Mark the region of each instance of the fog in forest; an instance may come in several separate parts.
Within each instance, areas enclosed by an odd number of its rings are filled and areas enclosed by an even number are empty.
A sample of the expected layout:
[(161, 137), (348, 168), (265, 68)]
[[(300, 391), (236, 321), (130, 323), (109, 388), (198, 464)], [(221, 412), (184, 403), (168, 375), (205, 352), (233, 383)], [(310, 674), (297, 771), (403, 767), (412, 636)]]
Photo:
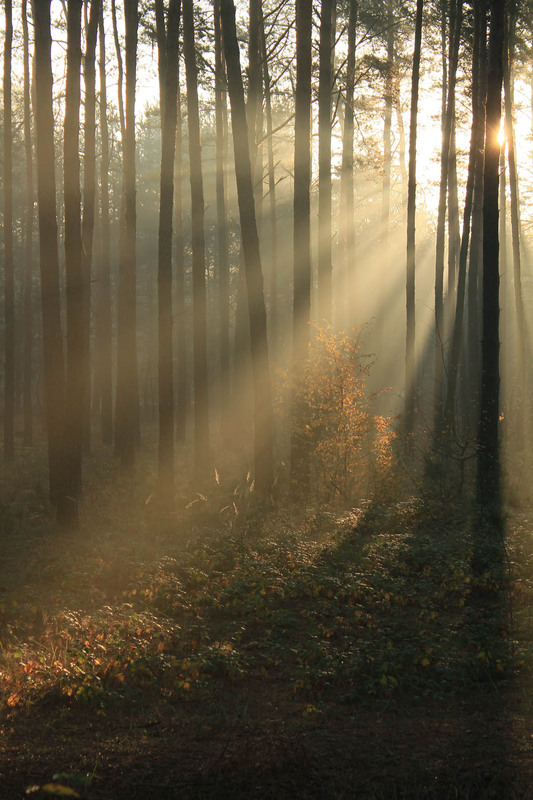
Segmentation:
[(22, 0), (0, 2), (1, 82), (0, 105), (0, 401), (3, 454), (0, 494), (0, 763), (0, 796), (112, 798), (291, 797), (519, 798), (531, 796), (531, 596), (533, 240), (533, 5), (528, 0)]

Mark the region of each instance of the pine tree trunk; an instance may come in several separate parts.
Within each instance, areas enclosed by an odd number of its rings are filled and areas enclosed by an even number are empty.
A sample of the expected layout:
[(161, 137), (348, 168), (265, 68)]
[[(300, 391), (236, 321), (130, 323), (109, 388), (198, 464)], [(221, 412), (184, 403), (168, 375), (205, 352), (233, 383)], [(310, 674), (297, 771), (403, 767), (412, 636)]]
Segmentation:
[(340, 273), (338, 282), (339, 290), (337, 298), (337, 327), (350, 326), (358, 318), (357, 309), (353, 308), (355, 298), (352, 299), (352, 289), (355, 267), (354, 170), (354, 147), (353, 140), (354, 118), (355, 62), (357, 15), (359, 4), (357, 0), (352, 0), (348, 17), (346, 69), (346, 88), (344, 100), (344, 123), (342, 133), (342, 153), (340, 199), (340, 225), (341, 231), (340, 242), (341, 246)]
[(461, 240), (459, 214), (457, 172), (456, 127), (455, 120), (453, 120), (450, 135), (450, 145), (448, 179), (448, 288), (446, 302), (449, 317), (453, 313), (457, 278), (458, 260)]
[(436, 243), (435, 276), (435, 351), (434, 410), (434, 437), (440, 436), (442, 423), (443, 403), (443, 382), (444, 372), (443, 367), (445, 334), (444, 325), (444, 263), (445, 241), (446, 201), (449, 178), (450, 153), (455, 113), (455, 91), (460, 39), (462, 24), (462, 0), (450, 0), (450, 45), (446, 103), (443, 109), (443, 135), (440, 165), (440, 174), (439, 197)]
[(256, 214), (256, 224), (260, 230), (262, 218), (263, 188), (263, 149), (262, 145), (263, 111), (261, 44), (260, 32), (262, 15), (261, 0), (249, 0), (248, 70), (248, 89), (246, 103), (246, 111), (249, 139), (249, 149), (252, 174), (252, 182)]
[[(487, 522), (489, 526), (488, 532), (498, 535), (501, 523), (501, 503), (499, 429), (499, 401), (500, 383), (499, 360), (499, 251), (498, 198), (500, 147), (498, 139), (502, 107), (501, 98), (502, 91), (505, 14), (505, 0), (492, 0), (488, 60), (486, 115), (486, 132), (483, 205), (483, 301), (482, 324), (482, 371), (480, 411), (477, 446), (477, 500), (481, 513), (480, 527)], [(478, 567), (481, 566), (478, 552)]]
[(7, 462), (14, 458), (14, 413), (15, 391), (15, 323), (14, 290), (13, 235), (13, 206), (12, 121), (12, 86), (11, 69), (13, 32), (12, 9), (12, 0), (5, 0), (4, 8), (5, 14), (4, 59), (3, 98), (4, 105), (3, 114), (3, 151), (4, 161), (3, 184), (4, 280), (4, 314), (5, 322), (4, 345), (4, 408), (3, 413), (4, 457)]
[(35, 37), (35, 108), (40, 266), (43, 339), (43, 357), (50, 492), (51, 501), (56, 510), (57, 520), (60, 524), (68, 522), (70, 516), (69, 509), (72, 502), (69, 498), (68, 465), (64, 452), (65, 376), (63, 341), (61, 326), (61, 315), (55, 169), (54, 134), (54, 123), (52, 97), (53, 84), (51, 55), (50, 0), (32, 0)]
[(160, 78), (162, 129), (158, 258), (158, 379), (159, 401), (159, 481), (162, 501), (165, 507), (171, 507), (173, 503), (174, 485), (174, 420), (172, 324), (172, 235), (175, 146), (177, 117), (178, 39), (180, 16), (180, 0), (169, 0), (166, 29), (163, 10), (163, 0), (156, 0), (156, 7), (158, 11), (157, 26), (158, 47), (160, 52), (160, 69), (164, 70)]
[[(482, 157), (478, 149), (477, 132), (479, 126), (480, 100), (480, 81), (481, 37), (482, 33), (480, 13), (475, 13), (472, 58), (472, 119), (468, 169), (463, 218), (463, 225), (458, 264), (456, 303), (451, 345), (449, 354), (447, 371), (448, 381), (444, 414), (444, 428), (449, 431), (457, 427), (457, 387), (461, 358), (461, 351), (464, 335), (464, 318), (466, 302), (466, 287), (468, 256), (470, 241), (476, 168), (477, 160)], [(464, 397), (461, 405), (463, 408), (470, 398)]]
[(256, 489), (264, 496), (271, 492), (273, 481), (273, 412), (267, 334), (266, 309), (264, 298), (262, 269), (256, 220), (248, 132), (238, 45), (235, 24), (235, 8), (232, 0), (221, 0), (221, 13), (232, 122), (236, 179), (248, 302), (254, 397), (254, 464)]
[(339, 290), (337, 298), (337, 327), (352, 325), (358, 317), (357, 310), (353, 308), (355, 297), (352, 301), (352, 289), (355, 266), (354, 173), (354, 102), (355, 80), (356, 35), (358, 0), (350, 0), (347, 34), (347, 59), (343, 130), (340, 198), (340, 225), (341, 231), (340, 242), (341, 246), (340, 273), (338, 282)]
[(474, 3), (474, 13), (479, 15), (480, 32), (479, 83), (479, 99), (476, 117), (476, 159), (470, 254), (468, 272), (468, 283), (467, 304), (468, 308), (467, 353), (467, 363), (466, 392), (469, 399), (469, 431), (475, 436), (479, 409), (481, 370), (481, 353), (480, 292), (479, 288), (483, 254), (483, 202), (485, 119), (485, 106), (487, 90), (487, 52), (486, 43), (487, 21), (487, 11), (486, 2)]
[(201, 156), (198, 90), (193, 8), (192, 0), (183, 0), (183, 48), (186, 72), (191, 198), (192, 241), (193, 303), (193, 368), (194, 390), (194, 485), (199, 486), (206, 480), (209, 466), (209, 418), (207, 365), (206, 278), (204, 227), (204, 201)]
[(276, 198), (276, 181), (274, 155), (273, 124), (271, 93), (271, 82), (268, 59), (265, 30), (263, 15), (261, 13), (261, 45), (263, 72), (267, 142), (268, 190), (269, 202), (270, 244), (270, 289), (269, 293), (270, 305), (270, 349), (272, 361), (275, 361), (278, 348), (278, 246)]
[(423, 0), (417, 0), (417, 4), (411, 90), (409, 154), (407, 212), (407, 255), (406, 278), (406, 359), (405, 408), (406, 418), (405, 425), (408, 436), (413, 433), (416, 398), (415, 367), (415, 245), (416, 188), (417, 131), (422, 28), (423, 8)]
[(294, 163), (294, 267), (293, 324), (291, 425), (291, 466), (290, 481), (292, 494), (296, 495), (309, 488), (309, 449), (303, 416), (305, 396), (306, 364), (308, 359), (310, 338), (311, 280), (310, 215), (311, 142), (312, 0), (296, 0), (296, 79), (295, 102)]
[(225, 69), (221, 20), (220, 0), (216, 0), (214, 4), (215, 44), (215, 114), (216, 136), (216, 177), (217, 234), (218, 306), (220, 389), (220, 425), (222, 446), (227, 446), (231, 439), (229, 423), (231, 388), (229, 331), (230, 327), (230, 303), (228, 238), (227, 221), (227, 148), (228, 124)]
[(512, 69), (515, 33), (514, 13), (511, 12), (504, 56), (503, 71), (505, 128), (507, 144), (507, 154), (509, 170), (510, 205), (513, 269), (514, 300), (516, 329), (516, 379), (515, 383), (516, 423), (517, 434), (514, 445), (517, 451), (523, 453), (526, 448), (527, 432), (526, 420), (528, 416), (527, 399), (525, 388), (528, 384), (526, 350), (527, 336), (522, 287), (522, 268), (520, 226), (518, 178), (516, 160), (513, 118), (513, 94), (511, 73)]
[(24, 118), (23, 125), (24, 135), (26, 191), (26, 218), (24, 236), (24, 336), (23, 381), (24, 431), (24, 443), (27, 447), (33, 444), (32, 364), (33, 338), (33, 300), (32, 296), (33, 264), (34, 197), (33, 154), (31, 123), (31, 84), (29, 60), (29, 44), (27, 10), (27, 0), (22, 1), (23, 55), (23, 76)]
[(179, 443), (185, 443), (189, 404), (189, 386), (187, 356), (187, 312), (185, 286), (185, 254), (183, 228), (183, 148), (181, 98), (179, 79), (179, 59), (178, 62), (177, 105), (174, 193), (174, 245), (176, 300), (176, 415), (175, 423), (176, 431), (176, 438)]
[[(82, 0), (67, 0), (67, 72), (66, 76), (63, 167), (64, 167), (65, 247), (67, 345), (66, 366), (66, 442), (72, 500), (79, 498), (82, 484), (82, 449), (85, 400), (84, 327), (83, 323), (84, 293), (85, 284), (83, 272), (82, 253), (79, 136), (81, 53), (81, 22)], [(77, 510), (73, 501), (73, 524), (77, 526)]]
[(136, 226), (135, 105), (138, 24), (138, 0), (125, 0), (124, 10), (125, 14), (126, 43), (125, 52), (126, 74), (125, 135), (123, 142), (123, 195), (124, 211), (122, 215), (119, 245), (119, 263), (117, 337), (117, 375), (115, 425), (115, 449), (124, 467), (131, 468), (135, 461), (135, 452), (139, 439), (139, 401), (136, 333)]
[(331, 132), (333, 65), (335, 34), (335, 14), (336, 4), (335, 0), (322, 0), (320, 17), (319, 62), (318, 110), (319, 120), (319, 146), (318, 167), (319, 171), (318, 250), (318, 318), (321, 323), (331, 323), (332, 315), (332, 208), (331, 193), (332, 189), (331, 170)]
[(113, 442), (112, 379), (112, 317), (110, 257), (109, 158), (109, 139), (107, 115), (106, 57), (103, 11), (99, 18), (99, 73), (100, 95), (99, 110), (101, 149), (100, 174), (100, 228), (101, 244), (100, 255), (97, 265), (97, 305), (95, 325), (95, 348), (98, 355), (96, 359), (95, 384), (98, 388), (102, 442), (110, 446)]
[(83, 390), (85, 399), (83, 418), (83, 444), (85, 452), (90, 452), (91, 432), (91, 374), (90, 351), (91, 309), (91, 280), (96, 194), (96, 90), (95, 57), (99, 18), (101, 13), (101, 0), (91, 0), (90, 15), (86, 31), (86, 50), (84, 61), (85, 101), (84, 138), (84, 178), (83, 201), (82, 241), (84, 295), (83, 300), (83, 367), (84, 371)]

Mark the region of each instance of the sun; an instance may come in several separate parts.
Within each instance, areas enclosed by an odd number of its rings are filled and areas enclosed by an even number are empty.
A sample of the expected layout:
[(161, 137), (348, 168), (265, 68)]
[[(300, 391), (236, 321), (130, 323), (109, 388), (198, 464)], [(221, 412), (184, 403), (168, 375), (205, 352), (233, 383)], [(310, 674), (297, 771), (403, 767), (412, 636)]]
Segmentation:
[(500, 148), (503, 147), (506, 140), (505, 122), (505, 118), (503, 115), (500, 120), (500, 126), (498, 136), (498, 142), (500, 146)]

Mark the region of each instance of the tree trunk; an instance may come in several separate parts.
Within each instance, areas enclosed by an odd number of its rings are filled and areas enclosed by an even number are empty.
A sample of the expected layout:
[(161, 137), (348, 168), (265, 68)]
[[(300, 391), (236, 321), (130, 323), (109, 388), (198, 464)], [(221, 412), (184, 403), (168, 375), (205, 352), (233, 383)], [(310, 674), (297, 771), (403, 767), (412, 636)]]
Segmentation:
[(217, 236), (218, 302), (220, 393), (220, 421), (221, 439), (223, 446), (228, 445), (231, 439), (229, 420), (231, 388), (230, 361), (230, 341), (229, 337), (230, 315), (229, 264), (226, 200), (226, 187), (228, 119), (227, 114), (226, 85), (221, 18), (220, 0), (215, 0), (214, 7), (215, 37), (215, 114), (216, 136), (216, 177)]
[(526, 349), (527, 336), (522, 287), (522, 275), (518, 180), (513, 119), (513, 93), (511, 76), (513, 59), (515, 31), (514, 11), (511, 10), (504, 56), (503, 71), (505, 128), (509, 171), (510, 205), (513, 269), (513, 276), (516, 334), (516, 395), (515, 399), (516, 409), (516, 426), (515, 449), (522, 454), (526, 448), (527, 432), (526, 420), (528, 416), (526, 386), (528, 386)]
[(354, 103), (355, 81), (356, 34), (358, 7), (358, 0), (351, 0), (349, 7), (349, 14), (347, 32), (347, 59), (342, 148), (340, 195), (340, 258), (337, 300), (337, 327), (343, 327), (354, 323), (358, 316), (357, 309), (352, 308), (356, 300), (352, 295), (353, 277), (355, 256), (354, 181)]
[[(458, 378), (461, 361), (461, 346), (463, 341), (468, 255), (470, 240), (476, 170), (477, 161), (481, 156), (478, 146), (477, 135), (479, 124), (479, 115), (482, 108), (480, 101), (480, 78), (481, 40), (482, 30), (480, 13), (475, 13), (473, 39), (472, 64), (472, 119), (468, 169), (463, 220), (463, 227), (459, 254), (455, 313), (447, 371), (448, 381), (444, 414), (444, 426), (447, 431), (457, 427), (456, 412), (457, 405), (456, 400)], [(471, 398), (465, 398), (467, 403)]]
[(450, 45), (446, 103), (443, 112), (443, 134), (440, 165), (441, 169), (440, 176), (439, 198), (436, 243), (435, 280), (435, 373), (434, 406), (434, 431), (436, 438), (441, 434), (443, 403), (443, 367), (445, 334), (444, 325), (444, 262), (445, 240), (446, 202), (449, 175), (450, 153), (455, 112), (455, 91), (461, 29), (462, 25), (462, 0), (450, 0)]
[(479, 405), (481, 370), (480, 292), (479, 287), (483, 253), (483, 203), (485, 116), (485, 107), (487, 88), (487, 51), (486, 44), (487, 22), (487, 4), (483, 1), (474, 4), (474, 13), (479, 15), (480, 33), (480, 45), (479, 100), (477, 113), (476, 138), (476, 166), (475, 170), (471, 241), (468, 274), (468, 291), (467, 295), (468, 315), (467, 348), (468, 352), (467, 387), (467, 394), (469, 398), (469, 431), (475, 435), (479, 413)]
[(450, 145), (448, 179), (448, 289), (446, 303), (449, 318), (453, 312), (457, 278), (457, 270), (461, 238), (460, 229), (457, 175), (456, 128), (455, 119), (453, 119), (450, 135)]
[(67, 478), (69, 465), (64, 456), (65, 377), (63, 339), (61, 327), (61, 315), (57, 226), (53, 107), (50, 18), (50, 1), (32, 0), (35, 38), (35, 107), (40, 265), (43, 338), (44, 378), (50, 490), (51, 501), (56, 510), (57, 520), (60, 524), (69, 523), (71, 502)]
[(232, 0), (221, 0), (221, 14), (231, 111), (237, 188), (248, 302), (254, 397), (254, 463), (256, 488), (264, 496), (271, 492), (273, 481), (273, 411), (267, 337), (266, 308), (264, 299), (262, 270), (256, 221), (250, 156), (248, 148), (248, 137), (246, 113), (238, 44), (235, 25), (235, 8)]
[(294, 267), (293, 312), (292, 390), (291, 411), (291, 465), (290, 482), (293, 495), (307, 491), (309, 484), (309, 448), (302, 414), (305, 395), (306, 363), (308, 358), (310, 337), (311, 278), (310, 216), (311, 152), (311, 140), (312, 0), (296, 0), (296, 79), (295, 102), (294, 163)]
[(85, 373), (83, 381), (84, 402), (83, 427), (83, 444), (86, 452), (90, 452), (91, 428), (91, 368), (90, 361), (91, 279), (96, 193), (96, 92), (95, 57), (99, 18), (101, 13), (101, 0), (91, 0), (90, 15), (86, 31), (86, 51), (84, 59), (85, 101), (84, 136), (84, 179), (82, 233), (83, 277), (83, 368)]
[(206, 481), (209, 465), (209, 418), (207, 365), (206, 278), (204, 228), (204, 202), (200, 136), (197, 71), (194, 28), (193, 5), (192, 0), (183, 0), (183, 48), (186, 72), (191, 198), (193, 294), (193, 367), (194, 389), (194, 483), (197, 487)]
[(174, 484), (174, 408), (173, 385), (172, 326), (172, 231), (176, 126), (177, 122), (178, 39), (180, 16), (180, 0), (169, 0), (167, 22), (165, 27), (163, 0), (156, 0), (156, 7), (158, 11), (157, 26), (158, 47), (160, 52), (160, 68), (164, 69), (160, 77), (160, 86), (162, 126), (158, 260), (158, 378), (159, 400), (159, 478), (161, 498), (166, 508), (173, 505)]
[(331, 250), (332, 230), (332, 215), (331, 192), (332, 188), (331, 171), (331, 132), (333, 65), (335, 37), (335, 14), (336, 4), (335, 0), (322, 0), (320, 17), (319, 60), (318, 114), (319, 118), (319, 154), (318, 158), (319, 178), (318, 243), (318, 318), (320, 322), (330, 323), (332, 318), (332, 254)]
[(24, 344), (23, 367), (24, 444), (28, 446), (32, 445), (33, 437), (32, 379), (33, 309), (32, 289), (33, 271), (34, 192), (33, 163), (33, 151), (31, 125), (31, 84), (29, 60), (29, 42), (27, 12), (27, 0), (22, 0), (23, 55), (24, 135), (26, 182), (26, 208), (24, 272)]
[(262, 145), (263, 111), (261, 45), (260, 35), (262, 14), (261, 0), (249, 0), (248, 70), (248, 88), (246, 106), (246, 111), (249, 141), (249, 154), (252, 172), (252, 182), (256, 214), (256, 225), (261, 226), (263, 194), (263, 152)]
[[(483, 209), (483, 300), (482, 323), (482, 371), (480, 411), (477, 446), (477, 500), (481, 513), (480, 528), (485, 522), (489, 524), (489, 533), (499, 535), (501, 523), (501, 496), (499, 442), (499, 398), (500, 384), (499, 361), (499, 257), (498, 200), (500, 146), (498, 139), (500, 128), (505, 16), (505, 0), (492, 0), (488, 58)], [(482, 560), (478, 557), (477, 562), (480, 567)]]
[[(80, 85), (81, 61), (81, 22), (82, 0), (67, 0), (67, 66), (65, 100), (64, 143), (64, 160), (65, 254), (67, 345), (66, 370), (66, 442), (72, 498), (77, 500), (81, 494), (82, 480), (82, 448), (85, 399), (84, 327), (83, 323), (84, 293), (84, 280), (82, 258), (80, 168), (79, 145)], [(73, 525), (78, 525), (76, 505), (72, 502)]]
[(181, 101), (181, 96), (179, 80), (179, 59), (178, 61), (176, 140), (174, 192), (174, 239), (176, 302), (176, 413), (175, 425), (177, 441), (181, 443), (185, 442), (189, 403), (188, 392), (189, 383), (187, 357), (187, 310), (185, 292), (185, 270), (183, 220), (183, 147)]
[(415, 231), (416, 205), (416, 178), (417, 132), (420, 69), (422, 32), (423, 0), (417, 0), (415, 31), (415, 41), (413, 59), (411, 91), (408, 185), (407, 208), (407, 256), (406, 279), (406, 345), (405, 422), (406, 432), (409, 437), (413, 433), (416, 398), (415, 371)]
[(263, 15), (261, 13), (261, 43), (265, 104), (267, 143), (268, 175), (269, 214), (270, 230), (270, 290), (269, 294), (270, 304), (270, 349), (272, 360), (275, 362), (278, 346), (278, 245), (276, 199), (276, 182), (274, 157), (273, 124), (271, 94), (271, 82), (268, 59), (264, 21)]
[(13, 32), (12, 13), (12, 0), (5, 0), (4, 74), (3, 85), (3, 140), (4, 161), (3, 184), (4, 276), (4, 308), (5, 322), (4, 345), (4, 409), (3, 414), (4, 436), (4, 459), (10, 462), (14, 457), (14, 412), (15, 390), (15, 325), (14, 292), (13, 235), (12, 116), (12, 88), (11, 69)]
[[(113, 31), (115, 50), (117, 61), (118, 82), (117, 91), (119, 118), (122, 143), (125, 139), (125, 130), (126, 124), (125, 119), (123, 94), (124, 74), (123, 62), (119, 38), (118, 32), (116, 10), (116, 0), (111, 0)], [(124, 0), (125, 4), (128, 1)]]
[(119, 270), (117, 336), (117, 376), (115, 426), (115, 449), (123, 465), (128, 468), (133, 467), (135, 460), (135, 450), (139, 440), (139, 406), (136, 334), (136, 199), (135, 134), (135, 100), (138, 26), (138, 0), (125, 0), (124, 6), (126, 38), (125, 58), (126, 68), (125, 136), (123, 143), (123, 192), (124, 212), (122, 216), (119, 246)]
[(99, 113), (101, 145), (100, 178), (100, 225), (101, 247), (99, 262), (97, 266), (97, 307), (95, 331), (96, 338), (95, 347), (97, 355), (96, 361), (95, 382), (99, 394), (102, 440), (105, 445), (113, 444), (112, 381), (112, 314), (110, 264), (109, 151), (109, 139), (107, 115), (106, 59), (103, 11), (99, 18), (99, 72), (100, 94)]

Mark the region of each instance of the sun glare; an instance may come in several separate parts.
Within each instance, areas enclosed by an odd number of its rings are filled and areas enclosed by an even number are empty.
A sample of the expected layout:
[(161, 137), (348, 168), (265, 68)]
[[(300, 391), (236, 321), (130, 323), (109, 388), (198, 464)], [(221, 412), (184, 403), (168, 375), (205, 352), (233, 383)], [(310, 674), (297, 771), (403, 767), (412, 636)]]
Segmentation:
[(503, 147), (506, 140), (505, 125), (505, 119), (503, 115), (500, 120), (500, 127), (498, 135), (498, 142), (500, 146), (500, 148)]

